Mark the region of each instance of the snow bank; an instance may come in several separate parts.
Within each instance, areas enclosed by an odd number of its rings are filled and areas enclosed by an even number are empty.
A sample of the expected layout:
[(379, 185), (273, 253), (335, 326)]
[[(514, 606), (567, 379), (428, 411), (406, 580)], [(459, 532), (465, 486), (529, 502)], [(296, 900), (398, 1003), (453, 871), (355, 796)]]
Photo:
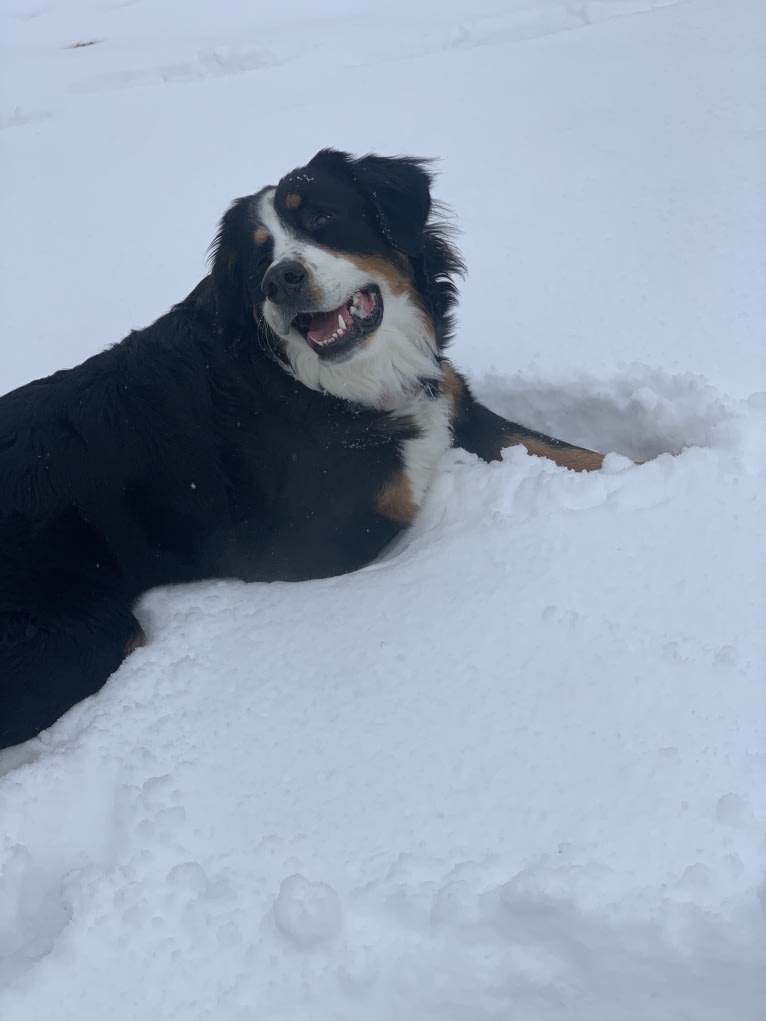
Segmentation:
[(139, 610), (152, 642), (132, 656), (102, 691), (34, 742), (0, 754), (0, 1016), (9, 1019), (359, 1019), (759, 1020), (766, 1002), (766, 721), (764, 690), (766, 431), (762, 208), (762, 11), (757, 1), (551, 3), (348, 4), (285, 10), (275, 3), (184, 7), (175, 2), (30, 6), (21, 0), (3, 16), (4, 127), (3, 389), (83, 357), (154, 317), (195, 283), (218, 217), (230, 199), (270, 181), (323, 145), (443, 155), (439, 195), (456, 207), (470, 267), (455, 358), (490, 406), (527, 424), (612, 453), (600, 474), (575, 475), (517, 449), (489, 466), (458, 450), (448, 455), (415, 528), (377, 563), (353, 576), (300, 585), (217, 582), (150, 593)]

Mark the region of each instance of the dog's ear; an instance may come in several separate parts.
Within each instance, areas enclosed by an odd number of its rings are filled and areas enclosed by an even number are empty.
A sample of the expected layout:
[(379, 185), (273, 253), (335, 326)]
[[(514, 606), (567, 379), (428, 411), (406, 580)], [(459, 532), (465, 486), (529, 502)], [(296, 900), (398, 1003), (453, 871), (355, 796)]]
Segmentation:
[(386, 240), (396, 249), (410, 256), (421, 255), (423, 244), (423, 232), (431, 210), (430, 184), (431, 175), (426, 168), (429, 161), (412, 157), (384, 157), (372, 154), (355, 159), (348, 153), (332, 149), (325, 149), (316, 154), (305, 169), (325, 169), (345, 173), (367, 198), (379, 229)]
[(431, 210), (430, 184), (431, 176), (425, 168), (427, 161), (411, 157), (385, 157), (370, 155), (354, 161), (351, 168), (355, 182), (368, 194), (374, 208), (381, 233), (392, 246), (407, 255), (414, 256), (421, 254), (423, 245), (423, 232)]
[(216, 237), (211, 247), (212, 274), (216, 319), (219, 333), (226, 343), (232, 343), (243, 335), (250, 312), (242, 256), (241, 226), (248, 198), (237, 199), (223, 217)]

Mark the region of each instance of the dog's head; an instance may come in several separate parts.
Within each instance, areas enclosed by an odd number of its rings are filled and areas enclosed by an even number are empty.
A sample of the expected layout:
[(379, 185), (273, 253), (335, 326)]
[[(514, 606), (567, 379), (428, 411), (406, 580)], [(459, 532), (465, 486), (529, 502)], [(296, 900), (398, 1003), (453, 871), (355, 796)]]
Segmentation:
[(214, 246), (213, 269), (218, 325), (225, 341), (264, 343), (306, 386), (374, 407), (393, 408), (439, 373), (438, 355), (449, 338), (456, 275), (462, 272), (461, 260), (449, 242), (445, 228), (431, 220), (430, 176), (422, 160), (406, 157), (389, 158), (371, 155), (357, 159), (336, 150), (322, 150), (304, 167), (287, 174), (277, 185), (236, 201), (224, 217)]

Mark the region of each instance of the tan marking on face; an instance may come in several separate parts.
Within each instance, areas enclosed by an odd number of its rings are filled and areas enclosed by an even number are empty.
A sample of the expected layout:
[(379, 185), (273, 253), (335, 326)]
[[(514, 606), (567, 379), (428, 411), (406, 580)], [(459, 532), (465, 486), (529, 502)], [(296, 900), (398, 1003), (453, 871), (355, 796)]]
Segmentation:
[(408, 290), (415, 299), (421, 301), (413, 286), (413, 274), (409, 263), (403, 258), (399, 266), (386, 259), (374, 256), (350, 255), (346, 257), (350, 262), (369, 276), (371, 283), (381, 279), (385, 280), (393, 294), (399, 295)]
[(450, 399), (451, 411), (450, 419), (453, 424), (466, 416), (463, 405), (464, 383), (449, 361), (445, 360), (441, 362), (442, 372), (440, 383), (440, 391)]
[(124, 657), (126, 658), (138, 649), (147, 645), (148, 643), (148, 639), (142, 629), (138, 629), (140, 630), (130, 638), (124, 649)]
[(379, 514), (398, 525), (405, 526), (412, 524), (419, 509), (414, 497), (411, 483), (407, 475), (403, 471), (390, 481), (383, 489), (378, 497), (376, 508)]
[(423, 322), (427, 327), (430, 334), (430, 342), (435, 351), (437, 346), (432, 315), (423, 298), (414, 285), (414, 275), (409, 259), (394, 252), (396, 262), (377, 256), (355, 255), (346, 256), (351, 263), (368, 275), (371, 283), (383, 280), (394, 295), (398, 296), (407, 293), (414, 306), (420, 311)]
[(302, 204), (302, 195), (295, 193), (289, 193), (285, 199), (285, 205), (288, 210), (295, 210)]
[(254, 232), (253, 239), (256, 246), (261, 247), (267, 243), (271, 236), (268, 230), (264, 227), (260, 227)]
[(512, 434), (505, 437), (503, 446), (523, 445), (530, 454), (547, 458), (564, 467), (577, 471), (592, 471), (599, 470), (603, 464), (604, 456), (596, 452), (574, 446), (559, 446), (545, 442), (544, 440), (528, 437), (521, 434)]

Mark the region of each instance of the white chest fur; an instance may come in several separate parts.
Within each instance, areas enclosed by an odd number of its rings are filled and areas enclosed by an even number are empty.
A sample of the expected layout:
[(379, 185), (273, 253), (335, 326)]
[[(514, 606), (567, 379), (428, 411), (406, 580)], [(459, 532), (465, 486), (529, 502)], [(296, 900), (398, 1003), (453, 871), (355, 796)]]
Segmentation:
[(397, 417), (407, 416), (418, 428), (418, 436), (402, 441), (401, 450), (403, 464), (401, 472), (383, 489), (378, 501), (378, 512), (398, 524), (406, 526), (412, 523), (421, 505), (441, 457), (451, 444), (450, 417), (451, 403), (445, 395), (434, 398), (421, 394), (395, 413)]

